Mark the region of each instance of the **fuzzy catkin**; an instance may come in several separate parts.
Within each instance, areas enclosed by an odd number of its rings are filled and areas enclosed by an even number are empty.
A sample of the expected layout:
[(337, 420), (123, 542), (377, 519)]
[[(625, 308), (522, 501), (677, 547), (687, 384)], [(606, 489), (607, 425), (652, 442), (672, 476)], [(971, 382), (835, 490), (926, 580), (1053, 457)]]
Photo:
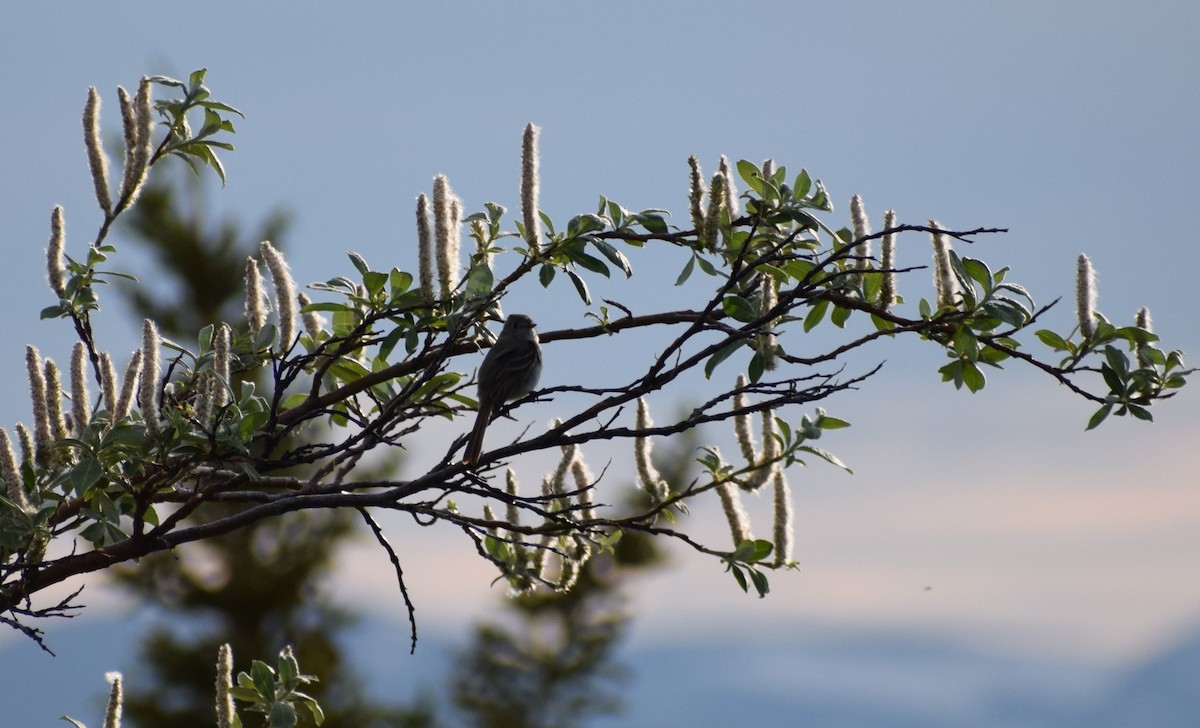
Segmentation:
[(142, 370), (138, 392), (138, 403), (147, 430), (154, 435), (160, 431), (159, 417), (161, 406), (159, 379), (161, 375), (160, 340), (156, 325), (149, 319), (145, 319), (143, 325), (143, 333), (141, 355)]
[(66, 271), (64, 261), (65, 239), (65, 230), (63, 216), (63, 210), (61, 206), (55, 206), (52, 211), (51, 220), (51, 234), (47, 247), (47, 268), (48, 280), (51, 290), (62, 299), (66, 299)]
[(268, 241), (261, 241), (260, 246), (260, 253), (270, 275), (275, 294), (274, 301), (279, 323), (279, 351), (284, 352), (290, 349), (296, 337), (297, 299), (296, 287), (288, 266), (281, 252)]
[(82, 120), (86, 150), (97, 202), (107, 218), (112, 216), (112, 203), (108, 177), (108, 161), (101, 142), (99, 122), (100, 98), (96, 87), (89, 87), (88, 99), (86, 103)]
[[(881, 267), (883, 274), (880, 290), (880, 307), (887, 312), (895, 304), (897, 295), (897, 285), (895, 252), (896, 234), (892, 232), (884, 235), (881, 241)], [(897, 216), (894, 209), (890, 209), (885, 213), (883, 225), (885, 230), (893, 229), (896, 225)]]
[(538, 141), (540, 129), (531, 123), (526, 126), (523, 134), (520, 196), (522, 212), (522, 220), (525, 232), (525, 238), (531, 249), (536, 252), (541, 246), (541, 238), (539, 214), (539, 193), (540, 189), (539, 172)]
[(1084, 253), (1078, 257), (1077, 265), (1076, 307), (1079, 329), (1084, 338), (1091, 338), (1095, 332), (1095, 304), (1097, 298), (1095, 280), (1095, 273), (1089, 258)]
[(429, 200), (423, 192), (417, 197), (416, 217), (418, 241), (418, 253), (419, 283), (422, 296), (426, 303), (432, 304), (436, 298), (434, 282), (435, 273), (434, 254), (434, 246), (429, 223)]

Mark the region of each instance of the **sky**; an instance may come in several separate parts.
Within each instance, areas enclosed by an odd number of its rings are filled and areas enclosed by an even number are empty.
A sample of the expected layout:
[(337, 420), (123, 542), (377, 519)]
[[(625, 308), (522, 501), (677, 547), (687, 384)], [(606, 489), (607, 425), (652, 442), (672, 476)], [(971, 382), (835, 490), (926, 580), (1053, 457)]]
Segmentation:
[[(22, 364), (27, 342), (66, 362), (72, 334), (61, 321), (38, 323), (38, 311), (53, 301), (45, 283), (44, 252), (51, 206), (65, 206), (68, 253), (81, 250), (99, 223), (78, 122), (89, 85), (101, 91), (105, 129), (118, 129), (116, 89), (147, 73), (178, 76), (206, 66), (213, 95), (246, 113), (225, 159), (229, 184), (207, 194), (213, 214), (258, 221), (278, 207), (293, 214), (287, 257), (300, 282), (352, 271), (343, 253), (353, 249), (380, 267), (415, 263), (412, 203), (443, 172), (471, 211), (490, 200), (518, 209), (520, 131), (528, 121), (541, 126), (541, 207), (557, 221), (592, 210), (600, 193), (631, 207), (686, 211), (687, 156), (696, 154), (711, 173), (719, 154), (807, 169), (828, 187), (843, 225), (850, 195), (862, 194), (876, 227), (889, 207), (905, 222), (1009, 228), (1009, 234), (978, 240), (970, 254), (1010, 268), (1041, 302), (1066, 298), (1045, 320), (1053, 329), (1070, 330), (1075, 257), (1087, 251), (1099, 274), (1099, 310), (1120, 323), (1147, 305), (1168, 348), (1200, 350), (1193, 291), (1200, 258), (1193, 236), (1200, 107), (1200, 6), (1184, 2), (804, 3), (618, 2), (586, 7), (561, 3), (287, 4), (132, 2), (115, 6), (11, 3), (0, 10), (0, 244), (8, 262), (0, 271), (0, 378), (0, 424), (29, 419)], [(870, 351), (854, 365), (887, 364), (872, 382), (824, 405), (855, 425), (821, 442), (855, 469), (853, 477), (825, 465), (791, 473), (801, 574), (776, 574), (767, 600), (748, 597), (711, 561), (675, 551), (670, 568), (637, 581), (632, 596), (639, 642), (687, 645), (733, 634), (750, 644), (825, 630), (925, 635), (997, 654), (1104, 665), (1131, 664), (1193, 637), (1200, 628), (1200, 582), (1193, 577), (1200, 548), (1200, 403), (1190, 390), (1155, 410), (1155, 424), (1116, 421), (1084, 434), (1091, 407), (1039, 373), (1011, 368), (974, 396), (938, 382), (941, 352), (904, 342)], [(496, 604), (491, 572), (460, 535), (387, 522), (399, 546), (432, 554), (405, 564), (424, 629), (451, 635)], [(334, 586), (354, 600), (403, 619), (382, 555), (364, 543), (348, 549)], [(650, 307), (663, 295), (684, 259), (651, 253), (632, 259), (639, 276), (604, 289), (627, 303)], [(517, 290), (505, 308), (534, 312), (543, 331), (582, 325), (584, 309), (567, 291)], [(625, 352), (547, 351), (546, 386), (607, 378)], [(113, 352), (134, 349), (138, 329), (114, 306), (98, 329)], [(87, 619), (106, 619), (134, 608), (100, 589)], [(908, 236), (899, 243), (901, 264), (925, 265), (928, 241)], [(721, 514), (712, 506), (696, 509), (696, 527), (721, 539)], [(928, 278), (920, 272), (900, 284), (911, 301), (928, 294)], [(628, 456), (598, 448), (588, 460), (630, 469)], [(769, 533), (769, 502), (749, 503), (755, 527)], [(537, 483), (545, 461), (517, 463), (524, 482)], [(523, 421), (548, 422), (555, 407), (542, 404)], [(655, 400), (664, 416), (686, 398)]]

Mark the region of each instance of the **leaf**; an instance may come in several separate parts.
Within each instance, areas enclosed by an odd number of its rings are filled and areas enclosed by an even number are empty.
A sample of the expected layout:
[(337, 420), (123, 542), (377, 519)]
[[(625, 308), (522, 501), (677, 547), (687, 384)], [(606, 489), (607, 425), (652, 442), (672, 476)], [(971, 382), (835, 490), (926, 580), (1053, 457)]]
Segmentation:
[(679, 286), (686, 282), (693, 271), (696, 258), (694, 253), (688, 260), (676, 281), (674, 286)]
[(1113, 405), (1111, 402), (1103, 406), (1094, 413), (1090, 419), (1085, 429), (1085, 431), (1091, 430), (1095, 428), (1105, 420), (1111, 412)]
[(968, 257), (963, 257), (961, 261), (964, 272), (972, 279), (980, 283), (985, 293), (985, 294), (991, 290), (993, 282), (992, 275), (986, 264), (982, 261)]
[(600, 251), (602, 255), (624, 272), (627, 278), (632, 277), (632, 269), (628, 260), (622, 253), (609, 243), (603, 240), (596, 239), (591, 242)]
[(817, 426), (824, 430), (831, 430), (847, 428), (852, 425), (847, 421), (825, 415), (821, 415), (816, 422)]
[(985, 374), (972, 362), (964, 362), (962, 368), (962, 381), (972, 393), (977, 392), (984, 388), (986, 381)]
[(556, 270), (553, 266), (544, 263), (539, 270), (539, 281), (544, 288), (549, 286), (555, 276)]
[(1070, 345), (1059, 334), (1047, 329), (1040, 329), (1034, 333), (1039, 340), (1057, 351), (1070, 350)]
[(706, 378), (711, 378), (712, 373), (718, 365), (730, 356), (742, 346), (744, 342), (740, 340), (729, 343), (712, 355), (706, 363), (705, 368), (705, 374)]
[(90, 487), (100, 480), (104, 476), (104, 471), (100, 462), (94, 458), (89, 458), (80, 462), (71, 469), (68, 480), (77, 494), (81, 495)]
[(730, 567), (735, 579), (744, 592), (748, 592), (748, 584), (741, 568), (731, 564)]
[(805, 198), (811, 188), (812, 184), (811, 178), (806, 169), (802, 169), (797, 176), (793, 185), (793, 194), (796, 199)]
[(740, 177), (745, 181), (748, 186), (761, 196), (764, 191), (764, 182), (759, 168), (754, 164), (746, 160), (739, 160), (736, 166)]
[(829, 306), (829, 301), (825, 299), (821, 299), (814, 303), (805, 318), (803, 324), (803, 330), (807, 333), (817, 326), (823, 318)]
[(853, 470), (849, 467), (836, 456), (830, 452), (814, 446), (805, 445), (798, 448), (796, 450), (809, 453), (818, 457), (833, 465), (834, 465), (844, 470), (848, 473), (853, 474)]
[(274, 694), (274, 674), (270, 667), (265, 663), (259, 660), (253, 660), (250, 676), (253, 682), (255, 688), (259, 693), (263, 700), (268, 701), (273, 700)]
[(586, 284), (582, 278), (572, 270), (567, 269), (566, 272), (574, 285), (580, 297), (586, 305), (590, 305), (592, 301)]
[(748, 367), (747, 374), (751, 383), (758, 383), (765, 369), (765, 360), (761, 352), (756, 352), (752, 358)]
[(728, 295), (722, 301), (722, 308), (725, 313), (736, 320), (745, 323), (755, 320), (758, 316), (758, 311), (757, 306), (745, 298), (735, 295)]
[(767, 576), (756, 569), (750, 569), (750, 575), (759, 597), (764, 598), (769, 591), (769, 585)]
[(268, 728), (291, 728), (297, 724), (297, 714), (294, 707), (288, 703), (284, 702), (275, 702), (272, 706), (268, 718)]
[(610, 273), (608, 266), (601, 260), (581, 251), (568, 251), (567, 256), (571, 261), (590, 271), (598, 273), (608, 277)]
[(642, 226), (650, 233), (658, 235), (664, 235), (668, 233), (669, 229), (665, 219), (661, 216), (656, 214), (640, 213), (635, 217)]

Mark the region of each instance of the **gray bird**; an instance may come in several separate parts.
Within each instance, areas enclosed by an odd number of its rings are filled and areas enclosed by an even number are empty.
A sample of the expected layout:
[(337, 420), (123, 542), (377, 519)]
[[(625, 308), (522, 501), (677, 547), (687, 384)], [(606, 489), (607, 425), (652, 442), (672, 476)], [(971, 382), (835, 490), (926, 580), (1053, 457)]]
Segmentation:
[(485, 431), (493, 416), (502, 404), (526, 396), (537, 386), (542, 368), (541, 348), (534, 321), (527, 315), (513, 314), (508, 316), (496, 341), (485, 357), (478, 373), (478, 415), (468, 441), (462, 462), (473, 467), (478, 461), (482, 450)]

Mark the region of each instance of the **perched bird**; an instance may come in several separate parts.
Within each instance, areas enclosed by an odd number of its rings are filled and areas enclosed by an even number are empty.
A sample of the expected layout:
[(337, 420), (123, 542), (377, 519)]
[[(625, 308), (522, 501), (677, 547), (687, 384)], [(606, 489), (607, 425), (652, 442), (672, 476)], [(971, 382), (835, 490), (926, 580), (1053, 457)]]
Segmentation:
[(485, 432), (494, 414), (504, 403), (518, 399), (528, 394), (537, 386), (542, 368), (541, 348), (534, 321), (525, 314), (511, 314), (507, 318), (495, 343), (486, 355), (478, 373), (478, 414), (462, 462), (468, 465), (476, 465), (481, 454)]

